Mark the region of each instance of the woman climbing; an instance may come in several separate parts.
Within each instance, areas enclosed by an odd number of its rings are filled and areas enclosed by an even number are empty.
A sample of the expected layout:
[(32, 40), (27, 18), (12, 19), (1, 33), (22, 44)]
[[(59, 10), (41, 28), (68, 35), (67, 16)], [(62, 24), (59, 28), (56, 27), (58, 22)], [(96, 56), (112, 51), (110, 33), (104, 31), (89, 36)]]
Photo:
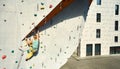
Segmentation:
[(30, 59), (38, 50), (39, 44), (39, 32), (36, 32), (38, 33), (34, 35), (33, 38), (34, 39), (28, 39), (30, 40), (26, 39), (26, 42), (29, 48), (28, 53), (26, 59), (26, 61)]

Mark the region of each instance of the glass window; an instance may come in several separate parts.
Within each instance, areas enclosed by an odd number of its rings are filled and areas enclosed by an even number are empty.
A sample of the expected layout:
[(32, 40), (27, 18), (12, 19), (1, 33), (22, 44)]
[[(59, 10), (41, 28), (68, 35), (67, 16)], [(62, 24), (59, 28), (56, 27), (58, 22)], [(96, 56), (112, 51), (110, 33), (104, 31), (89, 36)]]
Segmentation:
[(96, 38), (100, 38), (101, 30), (100, 29), (96, 29)]
[(111, 47), (110, 48), (110, 54), (120, 54), (120, 46), (113, 46)]
[(118, 36), (115, 36), (114, 38), (114, 42), (118, 42)]
[(97, 0), (97, 5), (101, 5), (101, 0)]
[(117, 20), (116, 22), (115, 20), (115, 31), (118, 31), (118, 25), (119, 25)]
[(86, 56), (92, 56), (92, 49), (93, 45), (91, 44), (87, 44), (86, 47)]
[(119, 5), (115, 5), (115, 15), (119, 15)]
[(101, 44), (95, 44), (95, 55), (100, 55), (101, 53)]
[(101, 13), (97, 13), (96, 18), (96, 22), (101, 22)]

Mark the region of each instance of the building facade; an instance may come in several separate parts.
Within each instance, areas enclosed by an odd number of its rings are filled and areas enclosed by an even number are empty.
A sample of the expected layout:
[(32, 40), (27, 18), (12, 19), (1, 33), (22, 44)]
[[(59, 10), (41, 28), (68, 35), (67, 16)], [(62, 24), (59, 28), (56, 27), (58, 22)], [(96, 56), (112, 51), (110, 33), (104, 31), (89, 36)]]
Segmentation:
[(107, 1), (108, 0), (93, 0), (93, 1), (90, 7), (89, 6), (89, 10), (87, 16), (87, 20), (86, 20), (82, 34), (81, 44), (80, 49), (80, 57), (93, 56), (103, 55), (120, 54), (120, 24), (119, 26), (120, 18), (120, 9), (119, 11), (120, 0), (114, 0), (116, 1), (111, 0)]

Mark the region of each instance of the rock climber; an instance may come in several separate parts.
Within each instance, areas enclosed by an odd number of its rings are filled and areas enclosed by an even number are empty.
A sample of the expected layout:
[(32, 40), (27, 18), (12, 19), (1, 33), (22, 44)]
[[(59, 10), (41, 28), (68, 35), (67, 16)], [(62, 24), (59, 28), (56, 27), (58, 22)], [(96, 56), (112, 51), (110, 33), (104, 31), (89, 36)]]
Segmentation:
[(35, 53), (38, 51), (39, 43), (39, 32), (36, 32), (38, 33), (34, 35), (33, 38), (34, 39), (26, 39), (28, 38), (25, 39), (28, 47), (29, 47), (29, 50), (26, 52), (28, 53), (26, 57), (26, 61), (30, 59), (34, 54)]

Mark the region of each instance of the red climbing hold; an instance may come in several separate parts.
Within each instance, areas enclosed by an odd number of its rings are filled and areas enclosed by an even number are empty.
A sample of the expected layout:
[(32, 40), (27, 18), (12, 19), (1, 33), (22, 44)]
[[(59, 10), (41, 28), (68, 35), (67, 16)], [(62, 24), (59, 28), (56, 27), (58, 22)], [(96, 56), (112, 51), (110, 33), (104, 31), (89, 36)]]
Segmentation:
[(4, 68), (2, 69), (7, 69), (5, 68)]
[(7, 56), (5, 55), (3, 55), (2, 57), (3, 61)]
[(50, 5), (49, 8), (52, 8), (54, 6)]

